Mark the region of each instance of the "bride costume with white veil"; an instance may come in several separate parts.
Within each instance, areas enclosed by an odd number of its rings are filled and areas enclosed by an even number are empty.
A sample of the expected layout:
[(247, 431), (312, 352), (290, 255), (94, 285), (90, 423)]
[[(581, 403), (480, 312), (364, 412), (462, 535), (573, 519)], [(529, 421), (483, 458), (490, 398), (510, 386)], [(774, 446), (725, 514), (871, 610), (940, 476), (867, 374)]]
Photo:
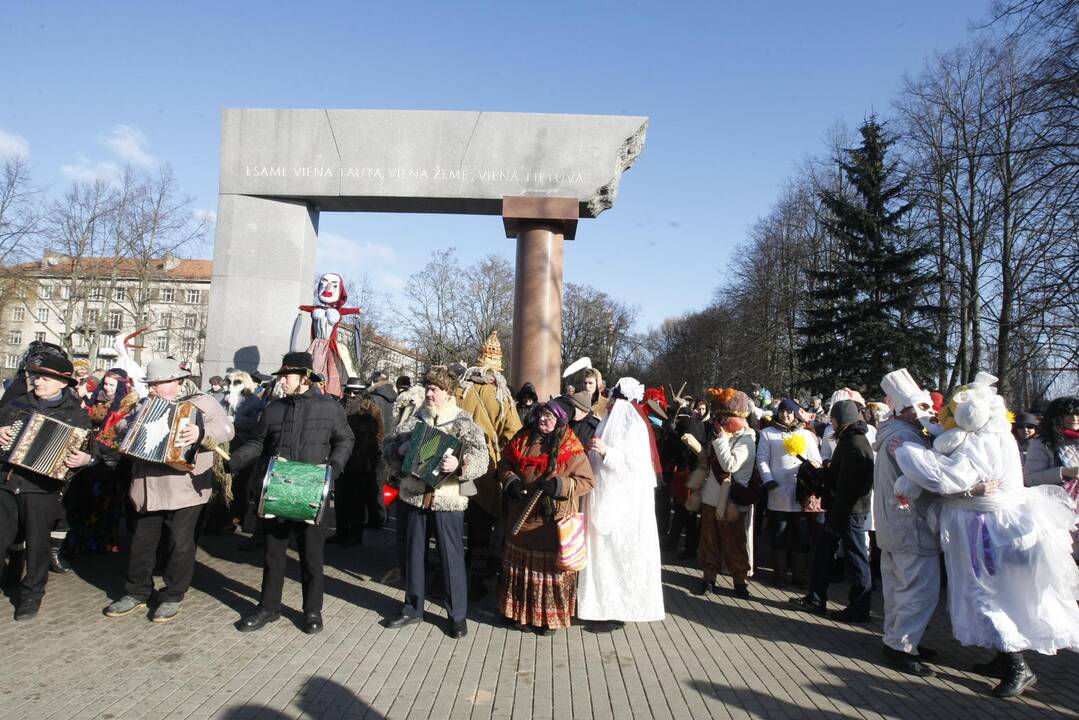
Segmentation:
[(589, 451), (595, 482), (593, 490), (585, 499), (587, 566), (579, 573), (577, 615), (582, 620), (614, 620), (626, 622), (661, 621), (665, 617), (661, 578), (661, 559), (655, 512), (654, 490), (656, 483), (647, 428), (641, 415), (630, 401), (643, 399), (643, 385), (631, 378), (623, 378), (615, 387), (624, 398), (614, 402), (595, 433), (608, 446), (604, 457)]
[[(983, 372), (969, 385), (957, 391), (940, 416), (946, 430), (935, 439), (932, 450), (907, 443), (894, 452), (903, 475), (895, 483), (895, 495), (913, 499), (924, 489), (942, 496), (937, 523), (948, 574), (948, 602), (954, 637), (961, 643), (1011, 653), (1029, 650), (1051, 655), (1062, 649), (1079, 649), (1079, 572), (1072, 558), (1070, 532), (1076, 523), (1072, 500), (1057, 486), (1024, 487), (1021, 460), (1002, 398), (995, 391), (996, 378)], [(971, 493), (979, 483), (1000, 482), (996, 491), (978, 498)]]

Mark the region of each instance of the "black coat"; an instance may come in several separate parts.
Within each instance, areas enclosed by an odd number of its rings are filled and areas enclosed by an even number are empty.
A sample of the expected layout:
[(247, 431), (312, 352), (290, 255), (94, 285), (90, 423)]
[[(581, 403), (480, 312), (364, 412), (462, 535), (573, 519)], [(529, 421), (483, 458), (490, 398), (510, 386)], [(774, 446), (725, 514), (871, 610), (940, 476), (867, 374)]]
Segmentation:
[(570, 421), (569, 426), (577, 436), (583, 446), (587, 449), (597, 430), (600, 420), (594, 414), (590, 413), (579, 421)]
[(861, 420), (843, 429), (837, 436), (837, 443), (827, 470), (825, 482), (826, 491), (825, 500), (828, 513), (828, 525), (834, 529), (841, 530), (845, 528), (854, 505), (871, 492), (873, 487), (874, 465), (874, 454), (866, 436), (868, 426)]
[(352, 452), (354, 437), (340, 403), (334, 396), (319, 394), (312, 388), (300, 395), (287, 396), (267, 404), (249, 440), (231, 453), (231, 458), (228, 464), (230, 471), (235, 472), (264, 456), (280, 456), (289, 460), (314, 464), (328, 463), (332, 466), (334, 478), (340, 476)]
[[(79, 428), (91, 429), (91, 420), (76, 396), (70, 389), (63, 389), (61, 402), (53, 407), (42, 409), (37, 405), (36, 398), (32, 393), (15, 396), (0, 411), (0, 427), (9, 425), (21, 416), (28, 417), (30, 413), (37, 412)], [(45, 493), (56, 493), (62, 491), (64, 482), (23, 468), (13, 466), (5, 462), (2, 467), (1, 488), (10, 492)]]

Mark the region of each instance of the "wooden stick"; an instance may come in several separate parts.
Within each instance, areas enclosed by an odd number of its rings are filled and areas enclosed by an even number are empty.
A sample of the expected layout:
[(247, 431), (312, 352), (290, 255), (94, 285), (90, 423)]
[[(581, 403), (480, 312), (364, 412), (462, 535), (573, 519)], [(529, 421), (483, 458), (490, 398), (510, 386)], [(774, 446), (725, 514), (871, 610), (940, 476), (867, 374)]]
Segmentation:
[(512, 529), (511, 535), (515, 536), (519, 533), (532, 511), (538, 503), (543, 494), (538, 488)]

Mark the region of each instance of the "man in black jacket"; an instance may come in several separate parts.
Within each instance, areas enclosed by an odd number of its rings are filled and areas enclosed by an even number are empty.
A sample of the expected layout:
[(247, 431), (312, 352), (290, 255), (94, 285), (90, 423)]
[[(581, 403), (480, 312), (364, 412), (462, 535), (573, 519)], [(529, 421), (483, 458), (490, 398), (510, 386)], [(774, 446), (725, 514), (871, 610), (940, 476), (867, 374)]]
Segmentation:
[[(14, 620), (28, 620), (37, 615), (45, 590), (49, 569), (50, 534), (61, 515), (61, 496), (63, 481), (3, 462), (0, 484), (0, 548), (7, 548), (15, 539), (21, 526), (25, 540), (26, 569)], [(0, 412), (0, 446), (7, 446), (15, 440), (18, 431), (12, 424), (21, 418), (25, 420), (35, 412), (79, 428), (90, 429), (90, 419), (71, 389), (76, 383), (72, 363), (65, 357), (49, 355), (40, 358), (38, 363), (27, 368), (32, 387), (32, 394), (13, 396)], [(90, 456), (79, 452), (79, 460), (70, 454), (64, 463), (71, 469), (91, 462)]]
[(867, 427), (855, 402), (851, 400), (842, 400), (831, 406), (830, 417), (836, 432), (837, 444), (827, 469), (807, 473), (822, 482), (827, 513), (825, 533), (818, 542), (812, 568), (809, 593), (802, 597), (792, 598), (791, 602), (809, 612), (822, 615), (826, 613), (827, 593), (833, 560), (838, 547), (842, 544), (851, 583), (848, 608), (833, 614), (836, 619), (848, 622), (866, 622), (870, 620), (871, 578), (865, 526), (869, 511), (870, 495), (873, 485), (874, 454), (866, 437)]
[[(335, 396), (321, 394), (311, 385), (321, 380), (313, 370), (313, 359), (308, 352), (289, 352), (284, 357), (281, 368), (276, 372), (286, 396), (272, 402), (266, 407), (250, 440), (232, 453), (229, 468), (233, 473), (260, 458), (277, 456), (297, 462), (332, 465), (334, 478), (339, 478), (352, 451), (354, 438), (341, 405)], [(316, 524), (277, 518), (265, 520), (265, 545), (264, 568), (260, 601), (256, 611), (239, 622), (238, 629), (243, 632), (256, 631), (279, 618), (289, 536), (295, 537), (299, 549), (305, 620), (304, 633), (314, 634), (322, 630), (324, 521)]]

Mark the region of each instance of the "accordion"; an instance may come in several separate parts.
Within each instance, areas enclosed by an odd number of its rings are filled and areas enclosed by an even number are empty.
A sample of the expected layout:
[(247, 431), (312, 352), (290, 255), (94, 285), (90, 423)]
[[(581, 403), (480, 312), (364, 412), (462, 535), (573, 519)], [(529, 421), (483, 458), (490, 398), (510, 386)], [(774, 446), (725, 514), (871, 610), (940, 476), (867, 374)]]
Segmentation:
[(174, 402), (155, 397), (150, 397), (145, 400), (132, 421), (119, 448), (122, 454), (150, 462), (164, 464), (188, 471), (193, 470), (199, 446), (195, 443), (182, 447), (177, 445), (177, 436), (188, 426), (201, 424), (201, 412), (190, 402)]
[(8, 445), (0, 448), (6, 455), (5, 460), (10, 464), (59, 480), (65, 480), (70, 471), (63, 463), (69, 450), (85, 448), (90, 433), (88, 429), (78, 428), (63, 422), (35, 412), (26, 417), (21, 417), (12, 424), (16, 431), (15, 439)]
[(462, 444), (458, 438), (443, 432), (420, 420), (412, 432), (409, 446), (401, 466), (401, 473), (421, 480), (429, 487), (434, 487), (444, 478), (438, 468), (443, 457), (447, 454), (458, 454)]

